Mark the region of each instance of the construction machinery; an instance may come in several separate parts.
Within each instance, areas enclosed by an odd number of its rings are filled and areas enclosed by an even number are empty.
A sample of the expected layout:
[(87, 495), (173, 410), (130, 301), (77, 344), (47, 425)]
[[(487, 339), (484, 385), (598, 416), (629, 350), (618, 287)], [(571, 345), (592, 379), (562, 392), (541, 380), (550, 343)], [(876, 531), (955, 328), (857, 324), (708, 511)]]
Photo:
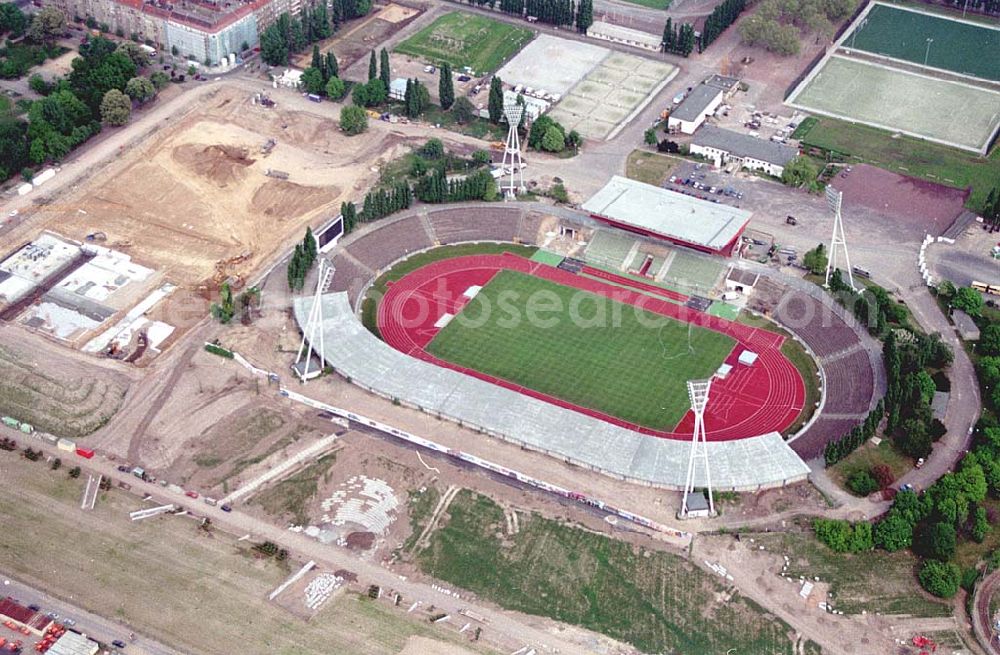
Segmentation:
[(276, 145), (276, 139), (270, 138), (260, 147), (261, 154), (266, 157), (272, 152)]

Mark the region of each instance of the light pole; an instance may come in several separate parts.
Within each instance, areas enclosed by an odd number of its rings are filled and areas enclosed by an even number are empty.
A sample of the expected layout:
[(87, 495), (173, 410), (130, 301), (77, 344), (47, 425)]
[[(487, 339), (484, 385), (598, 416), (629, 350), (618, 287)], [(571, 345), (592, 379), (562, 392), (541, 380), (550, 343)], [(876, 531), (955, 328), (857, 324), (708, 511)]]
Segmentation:
[(926, 48), (924, 65), (926, 66), (928, 65), (929, 53), (930, 47), (934, 40), (933, 38), (927, 38), (926, 40), (927, 44), (927, 48)]
[(851, 43), (851, 49), (854, 49), (856, 38), (859, 31), (864, 28), (867, 22), (868, 22), (868, 18), (866, 16), (861, 22), (852, 34)]

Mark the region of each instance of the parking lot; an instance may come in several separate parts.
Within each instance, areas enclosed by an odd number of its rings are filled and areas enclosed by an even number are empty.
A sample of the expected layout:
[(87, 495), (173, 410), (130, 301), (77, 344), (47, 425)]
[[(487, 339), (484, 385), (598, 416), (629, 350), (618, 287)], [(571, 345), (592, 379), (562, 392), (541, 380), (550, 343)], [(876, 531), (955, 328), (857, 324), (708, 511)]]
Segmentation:
[(725, 204), (739, 208), (744, 203), (747, 193), (751, 193), (740, 176), (713, 169), (710, 164), (690, 162), (684, 162), (678, 166), (675, 172), (663, 183), (665, 188), (694, 197), (719, 204)]

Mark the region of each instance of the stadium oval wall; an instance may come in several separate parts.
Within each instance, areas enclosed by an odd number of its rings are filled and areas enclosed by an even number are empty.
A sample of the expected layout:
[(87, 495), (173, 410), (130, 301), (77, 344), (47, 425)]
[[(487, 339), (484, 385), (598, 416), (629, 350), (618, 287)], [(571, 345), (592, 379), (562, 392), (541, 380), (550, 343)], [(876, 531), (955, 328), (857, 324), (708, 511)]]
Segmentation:
[[(371, 334), (358, 320), (344, 291), (322, 295), (324, 358), (335, 371), (357, 385), (381, 397), (581, 467), (633, 483), (671, 489), (684, 489), (690, 442), (652, 437), (538, 400), (449, 369), (436, 366), (401, 353)], [(726, 490), (749, 491), (781, 486), (806, 479), (810, 469), (777, 432), (737, 440), (707, 443), (713, 487)], [(294, 300), (294, 315), (303, 333), (315, 298), (305, 297)], [(695, 486), (706, 486), (702, 471), (695, 470)]]

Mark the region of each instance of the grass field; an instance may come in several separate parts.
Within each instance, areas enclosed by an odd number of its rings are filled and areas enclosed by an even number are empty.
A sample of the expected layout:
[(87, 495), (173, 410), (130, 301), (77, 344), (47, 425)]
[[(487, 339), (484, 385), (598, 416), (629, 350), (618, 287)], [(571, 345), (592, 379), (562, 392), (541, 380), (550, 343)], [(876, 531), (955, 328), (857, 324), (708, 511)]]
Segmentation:
[(440, 247), (416, 254), (396, 264), (388, 271), (375, 280), (362, 302), (362, 324), (372, 333), (379, 337), (377, 322), (377, 301), (383, 297), (389, 283), (400, 279), (411, 272), (433, 262), (468, 255), (513, 253), (529, 259), (539, 248), (509, 243), (472, 243)]
[[(813, 79), (789, 102), (804, 109), (848, 119), (891, 130), (897, 130), (973, 150), (983, 149), (1000, 121), (1000, 93), (987, 89), (924, 76), (840, 56), (834, 56), (827, 61)], [(960, 115), (962, 120), (950, 120)]]
[(685, 380), (706, 378), (715, 371), (735, 345), (734, 339), (716, 332), (659, 316), (585, 292), (514, 271), (503, 271), (493, 278), (452, 322), (440, 331), (427, 349), (435, 356), (521, 385), (525, 387), (653, 429), (673, 429), (689, 408)]
[(634, 150), (628, 157), (626, 164), (626, 177), (648, 184), (659, 186), (676, 167), (682, 160), (674, 157), (641, 150)]
[(893, 171), (920, 178), (928, 179), (958, 188), (973, 187), (968, 203), (969, 208), (981, 209), (990, 190), (995, 187), (1000, 179), (1000, 148), (996, 148), (986, 157), (906, 136), (895, 136), (885, 130), (825, 117), (817, 117), (813, 122), (806, 118), (796, 132), (804, 145), (845, 155), (854, 160), (867, 162)]
[(209, 536), (197, 528), (195, 522), (181, 518), (160, 518), (131, 524), (125, 514), (143, 505), (139, 499), (117, 491), (102, 494), (93, 511), (81, 512), (79, 506), (84, 481), (68, 479), (64, 471), (51, 472), (43, 463), (27, 463), (15, 453), (0, 453), (0, 507), (4, 528), (0, 533), (0, 568), (7, 574), (121, 624), (125, 634), (129, 626), (183, 652), (211, 655), (322, 655), (398, 655), (412, 635), (448, 638), (427, 624), (409, 620), (400, 612), (350, 593), (335, 597), (308, 623), (264, 599), (297, 565), (292, 561), (283, 566), (253, 558), (248, 545), (218, 531)]
[(842, 487), (846, 489), (846, 480), (854, 473), (860, 471), (870, 471), (874, 466), (884, 465), (888, 466), (897, 480), (913, 467), (913, 460), (904, 455), (895, 449), (891, 439), (885, 438), (877, 447), (868, 443), (852, 453), (847, 457), (833, 466), (827, 469), (830, 477)]
[(308, 503), (316, 494), (320, 480), (326, 476), (336, 459), (336, 452), (322, 457), (293, 475), (266, 489), (252, 498), (251, 503), (261, 506), (270, 516), (287, 519), (298, 525), (305, 525), (309, 523), (310, 518), (307, 512)]
[(458, 12), (452, 12), (438, 18), (433, 23), (396, 46), (396, 52), (421, 58), (435, 65), (448, 61), (456, 71), (467, 65), (478, 74), (493, 72), (533, 38), (533, 33), (529, 30), (481, 16)]
[(464, 489), (450, 504), (446, 521), (431, 534), (430, 545), (415, 556), (423, 571), (511, 609), (549, 617), (588, 628), (626, 642), (647, 653), (683, 653), (687, 655), (717, 655), (731, 648), (740, 653), (770, 654), (793, 653), (790, 627), (738, 594), (727, 600), (721, 596), (722, 588), (716, 581), (684, 559), (661, 551), (648, 550), (539, 516), (519, 513), (520, 531), (514, 535), (503, 535), (505, 522), (502, 509), (490, 499)]
[(884, 614), (910, 614), (916, 617), (951, 616), (950, 604), (934, 600), (921, 590), (916, 578), (918, 559), (906, 550), (893, 553), (878, 550), (857, 554), (836, 554), (821, 543), (809, 532), (802, 533), (768, 534), (758, 533), (751, 536), (768, 550), (791, 558), (787, 574), (792, 577), (805, 576), (818, 576), (820, 580), (831, 584), (831, 602), (835, 608), (849, 614), (880, 612)]
[[(926, 65), (987, 79), (1000, 81), (1000, 57), (983, 54), (1000, 52), (1000, 30), (880, 4), (876, 4), (869, 13), (865, 23), (844, 41), (845, 46), (915, 63)], [(928, 49), (927, 39), (933, 40)]]

